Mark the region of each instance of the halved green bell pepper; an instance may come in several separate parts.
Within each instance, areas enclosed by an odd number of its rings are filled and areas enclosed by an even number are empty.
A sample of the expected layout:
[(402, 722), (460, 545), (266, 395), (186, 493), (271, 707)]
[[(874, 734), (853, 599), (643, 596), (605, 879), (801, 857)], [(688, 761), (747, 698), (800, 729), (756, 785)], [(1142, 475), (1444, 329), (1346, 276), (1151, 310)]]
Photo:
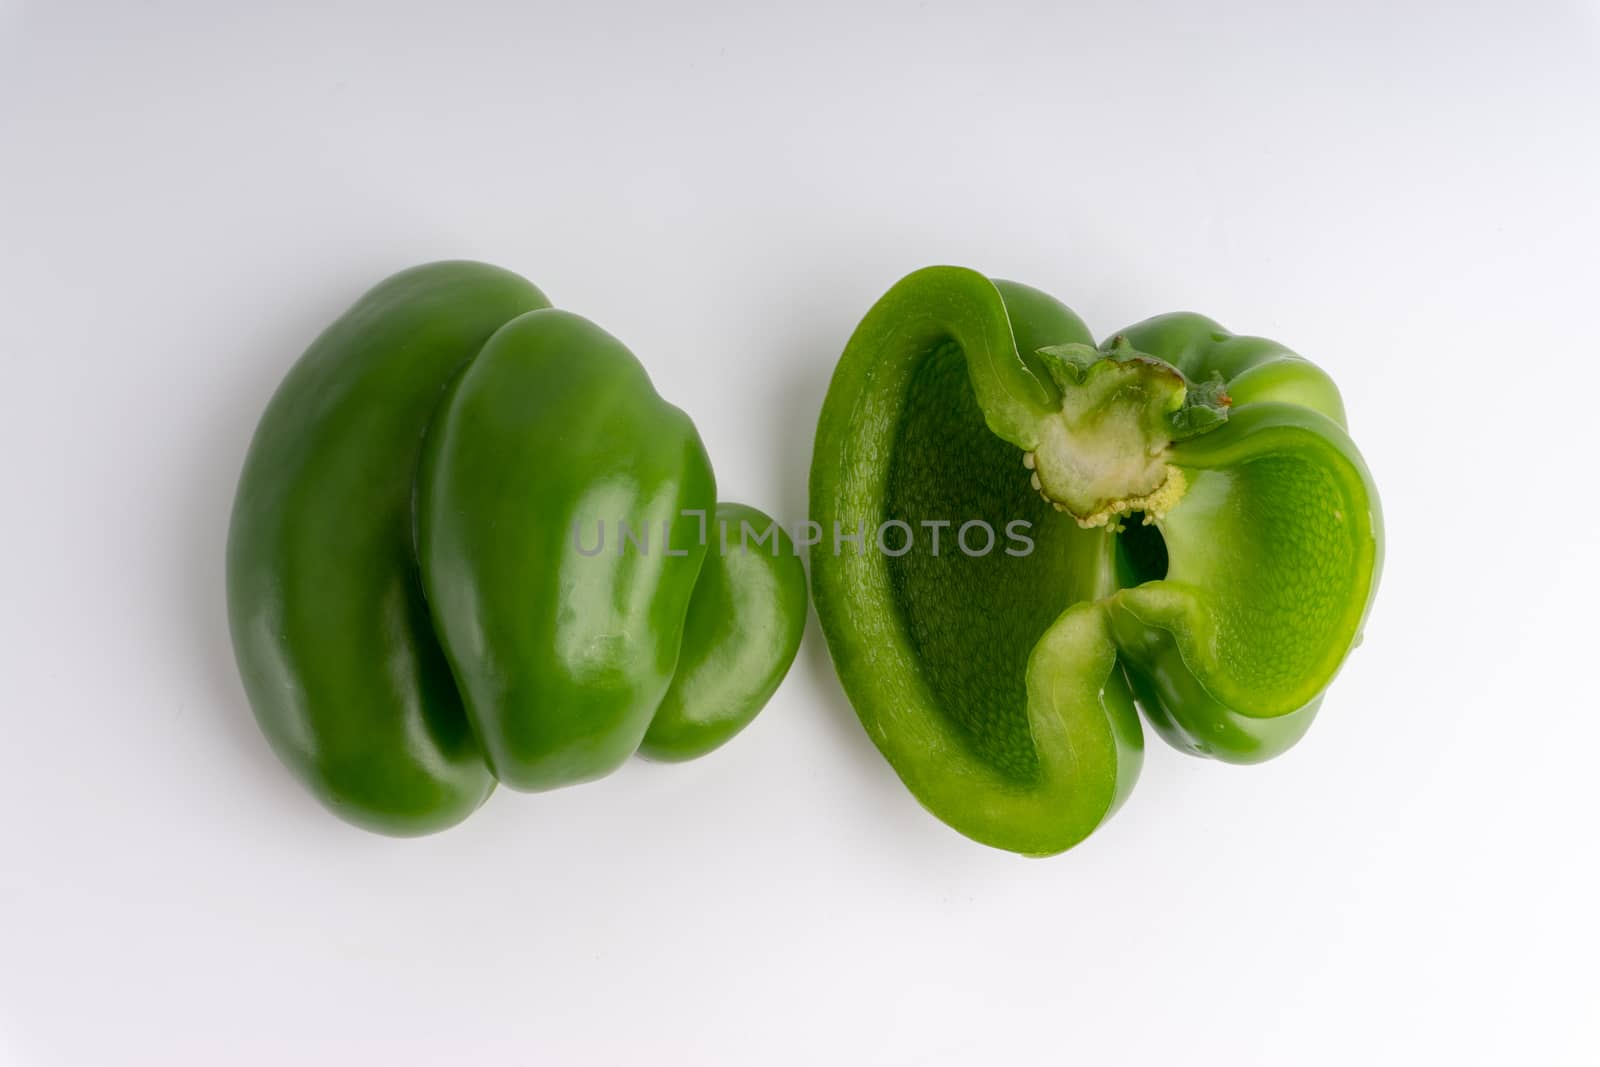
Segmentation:
[(1234, 762), (1257, 762), (1283, 751), (1305, 732), (1331, 679), (1359, 638), (1382, 564), (1381, 515), (1373, 480), (1348, 435), (1338, 389), (1318, 368), (1270, 340), (1232, 335), (1198, 314), (1167, 315), (1129, 327), (1098, 347), (1077, 315), (1039, 291), (954, 267), (934, 267), (905, 277), (868, 312), (840, 359), (819, 420), (811, 478), (811, 511), (824, 533), (812, 564), (814, 601), (842, 684), (870, 736), (922, 804), (959, 831), (987, 844), (1027, 854), (1058, 853), (1086, 837), (1122, 804), (1138, 775), (1144, 748), (1136, 704), (1161, 735), (1184, 750)]
[(396, 835), (428, 833), (460, 822), (486, 799), (498, 775), (513, 787), (544, 788), (603, 775), (636, 750), (654, 758), (686, 759), (716, 748), (751, 720), (785, 674), (800, 641), (806, 598), (803, 571), (793, 551), (722, 551), (716, 513), (770, 525), (757, 511), (717, 503), (710, 463), (688, 418), (659, 398), (638, 361), (619, 343), (582, 318), (552, 308), (539, 290), (514, 274), (479, 263), (447, 261), (407, 270), (377, 285), (315, 341), (274, 395), (252, 441), (236, 496), (227, 552), (228, 602), (237, 662), (257, 720), (278, 755), (331, 810), (359, 826)]

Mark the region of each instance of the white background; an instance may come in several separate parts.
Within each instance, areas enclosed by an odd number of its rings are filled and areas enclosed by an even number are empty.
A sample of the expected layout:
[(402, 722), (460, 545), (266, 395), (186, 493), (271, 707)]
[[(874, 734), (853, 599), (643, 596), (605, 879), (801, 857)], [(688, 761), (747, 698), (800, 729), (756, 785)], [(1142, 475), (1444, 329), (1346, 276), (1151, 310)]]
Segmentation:
[[(1129, 4), (451, 4), (0, 3), (0, 546), (0, 1062), (19, 1065), (547, 1062), (553, 1064), (1592, 1064), (1600, 1061), (1596, 843), (1597, 294), (1600, 290), (1600, 17), (1593, 6), (1547, 3)], [(697, 765), (631, 765), (602, 783), (536, 797), (503, 792), (460, 828), (422, 841), (391, 841), (345, 827), (300, 791), (257, 734), (235, 675), (225, 625), (221, 556), (234, 483), (254, 422), (283, 372), (321, 327), (382, 275), (423, 260), (460, 255), (510, 266), (626, 341), (703, 431), (725, 495), (801, 519), (814, 418), (835, 359), (861, 313), (900, 275), (929, 262), (955, 262), (1053, 290), (1101, 331), (1180, 307), (1288, 342), (1334, 374), (1384, 497), (1389, 557), (1371, 625), (1304, 744), (1272, 765), (1237, 769), (1178, 756), (1152, 737), (1144, 777), (1123, 812), (1075, 852), (1034, 862), (973, 845), (921, 811), (875, 752), (843, 699), (815, 625), (782, 692), (745, 736)]]

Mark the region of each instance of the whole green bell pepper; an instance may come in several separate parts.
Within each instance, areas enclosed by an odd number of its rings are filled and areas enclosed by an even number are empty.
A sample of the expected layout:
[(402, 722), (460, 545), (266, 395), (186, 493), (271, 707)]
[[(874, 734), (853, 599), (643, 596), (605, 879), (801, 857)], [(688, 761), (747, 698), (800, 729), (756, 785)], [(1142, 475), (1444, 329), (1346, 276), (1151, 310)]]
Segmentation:
[(1119, 807), (1137, 778), (1144, 748), (1136, 703), (1159, 733), (1182, 749), (1237, 763), (1266, 760), (1304, 734), (1330, 681), (1358, 639), (1375, 591), (1383, 551), (1378, 494), (1348, 434), (1339, 393), (1326, 374), (1273, 341), (1232, 335), (1198, 314), (1171, 314), (1137, 324), (1097, 347), (1079, 317), (1042, 292), (959, 268), (935, 266), (905, 277), (870, 310), (843, 352), (820, 416), (811, 476), (811, 511), (824, 532), (812, 565), (814, 599), (839, 677), (869, 735), (920, 802), (956, 829), (987, 844), (1031, 855), (1059, 852), (1082, 840)]
[(411, 269), (378, 284), (325, 332), (290, 371), (260, 421), (241, 476), (227, 543), (228, 600), (236, 657), (257, 720), (280, 758), (337, 814), (365, 828), (397, 835), (428, 833), (455, 824), (482, 804), (498, 776), (517, 788), (545, 788), (605, 774), (634, 751), (662, 760), (691, 758), (717, 747), (750, 721), (782, 679), (797, 649), (805, 613), (805, 576), (788, 540), (767, 542), (788, 551), (723, 551), (712, 513), (770, 526), (758, 511), (717, 503), (710, 464), (689, 419), (659, 398), (640, 365), (622, 345), (578, 316), (552, 309), (540, 290), (515, 275), (482, 263), (446, 262)]

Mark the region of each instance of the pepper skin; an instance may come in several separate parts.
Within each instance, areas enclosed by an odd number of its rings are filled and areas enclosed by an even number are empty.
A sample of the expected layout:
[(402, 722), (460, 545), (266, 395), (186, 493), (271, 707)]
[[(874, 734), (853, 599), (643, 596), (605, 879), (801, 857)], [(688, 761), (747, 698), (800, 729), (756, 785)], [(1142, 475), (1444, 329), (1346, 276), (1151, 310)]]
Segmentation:
[[(820, 416), (811, 476), (811, 508), (824, 533), (812, 567), (814, 601), (841, 681), (869, 735), (913, 793), (937, 816), (977, 841), (1026, 854), (1060, 853), (1089, 835), (1124, 802), (1140, 770), (1143, 742), (1136, 704), (1162, 737), (1187, 751), (1241, 764), (1271, 758), (1303, 736), (1332, 678), (1359, 639), (1381, 568), (1382, 530), (1377, 492), (1346, 427), (1338, 391), (1324, 372), (1272, 341), (1230, 334), (1198, 314), (1163, 315), (1120, 332), (1097, 348), (1079, 317), (1044, 293), (957, 267), (933, 267), (908, 275), (871, 309), (845, 348)], [(919, 538), (904, 554), (831, 548), (830, 532), (897, 521), (923, 533), (933, 524), (981, 521), (997, 531), (1024, 521), (1031, 551), (972, 553)]]
[[(626, 348), (591, 323), (562, 310), (527, 313), (498, 331), (458, 381), (429, 440), (419, 482), (419, 552), (425, 589), (476, 735), (498, 780), (517, 788), (538, 791), (604, 776), (639, 748), (661, 710), (666, 716), (646, 754), (685, 758), (711, 750), (746, 724), (780, 681), (797, 649), (804, 616), (804, 575), (793, 549), (773, 557), (707, 552), (716, 504), (710, 461), (689, 418), (657, 396), (642, 367)], [(765, 614), (767, 626), (718, 628), (707, 612), (731, 623)], [(765, 531), (773, 521), (744, 507), (737, 512)], [(702, 679), (709, 659), (720, 671), (715, 688)], [(683, 688), (705, 702), (686, 710)], [(679, 670), (678, 693), (663, 707)]]
[(808, 593), (803, 569), (783, 562), (799, 558), (788, 533), (757, 510), (741, 504), (719, 503), (716, 509), (716, 553), (708, 551), (705, 566), (690, 601), (677, 670), (643, 740), (639, 753), (650, 759), (673, 762), (696, 758), (724, 743), (745, 726), (771, 696), (782, 678), (766, 649), (784, 649), (791, 658), (801, 642)]
[[(665, 516), (671, 506), (715, 508), (711, 467), (688, 418), (658, 399), (637, 360), (592, 324), (550, 307), (540, 290), (515, 275), (481, 263), (447, 262), (416, 267), (380, 283), (325, 332), (292, 369), (269, 405), (252, 441), (236, 497), (227, 551), (229, 613), (237, 661), (256, 718), (278, 756), (334, 813), (363, 828), (399, 836), (430, 833), (458, 823), (488, 798), (500, 769), (514, 786), (541, 788), (605, 774), (638, 746), (677, 677), (693, 678), (709, 658), (740, 665), (722, 689), (693, 691), (723, 704), (696, 704), (678, 747), (685, 757), (711, 750), (750, 721), (793, 660), (805, 611), (804, 574), (794, 553), (762, 561), (766, 572), (729, 568), (700, 542), (693, 522), (675, 526), (675, 555), (633, 550), (591, 558), (570, 550), (574, 528)], [(706, 577), (707, 598), (731, 580), (734, 601), (762, 601), (748, 610), (784, 623), (754, 630), (708, 633), (692, 619)], [(516, 676), (516, 688), (485, 691), (496, 670)], [(434, 473), (423, 492), (417, 481), (424, 452)], [(666, 704), (667, 722), (686, 718), (683, 707)], [(419, 568), (417, 536), (432, 550)]]
[(227, 554), (228, 600), (236, 658), (258, 722), (280, 758), (332, 811), (365, 828), (396, 835), (423, 834), (453, 825), (478, 808), (493, 787), (429, 622), (416, 572), (411, 515), (414, 478), (424, 432), (451, 378), (506, 320), (549, 304), (540, 291), (514, 274), (473, 262), (418, 267), (381, 282), (320, 336), (288, 374), (262, 417), (244, 464), (231, 522)]

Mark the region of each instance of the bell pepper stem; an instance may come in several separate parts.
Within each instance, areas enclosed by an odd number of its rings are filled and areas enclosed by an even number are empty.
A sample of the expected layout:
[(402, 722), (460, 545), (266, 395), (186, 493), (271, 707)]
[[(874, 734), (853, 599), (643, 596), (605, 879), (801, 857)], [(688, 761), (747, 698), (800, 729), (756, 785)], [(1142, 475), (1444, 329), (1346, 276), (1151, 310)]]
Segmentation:
[(1120, 336), (1104, 349), (1078, 343), (1042, 347), (1035, 354), (1060, 391), (1059, 409), (1039, 419), (1034, 429), (1037, 444), (1022, 457), (1035, 489), (1058, 510), (1070, 513), (1082, 528), (1114, 525), (1119, 516), (1142, 511), (1149, 523), (1160, 519), (1183, 498), (1185, 483), (1182, 472), (1169, 464), (1167, 450), (1174, 441), (1213, 429), (1226, 419), (1229, 400), (1219, 381), (1194, 387), (1175, 366), (1135, 351)]

